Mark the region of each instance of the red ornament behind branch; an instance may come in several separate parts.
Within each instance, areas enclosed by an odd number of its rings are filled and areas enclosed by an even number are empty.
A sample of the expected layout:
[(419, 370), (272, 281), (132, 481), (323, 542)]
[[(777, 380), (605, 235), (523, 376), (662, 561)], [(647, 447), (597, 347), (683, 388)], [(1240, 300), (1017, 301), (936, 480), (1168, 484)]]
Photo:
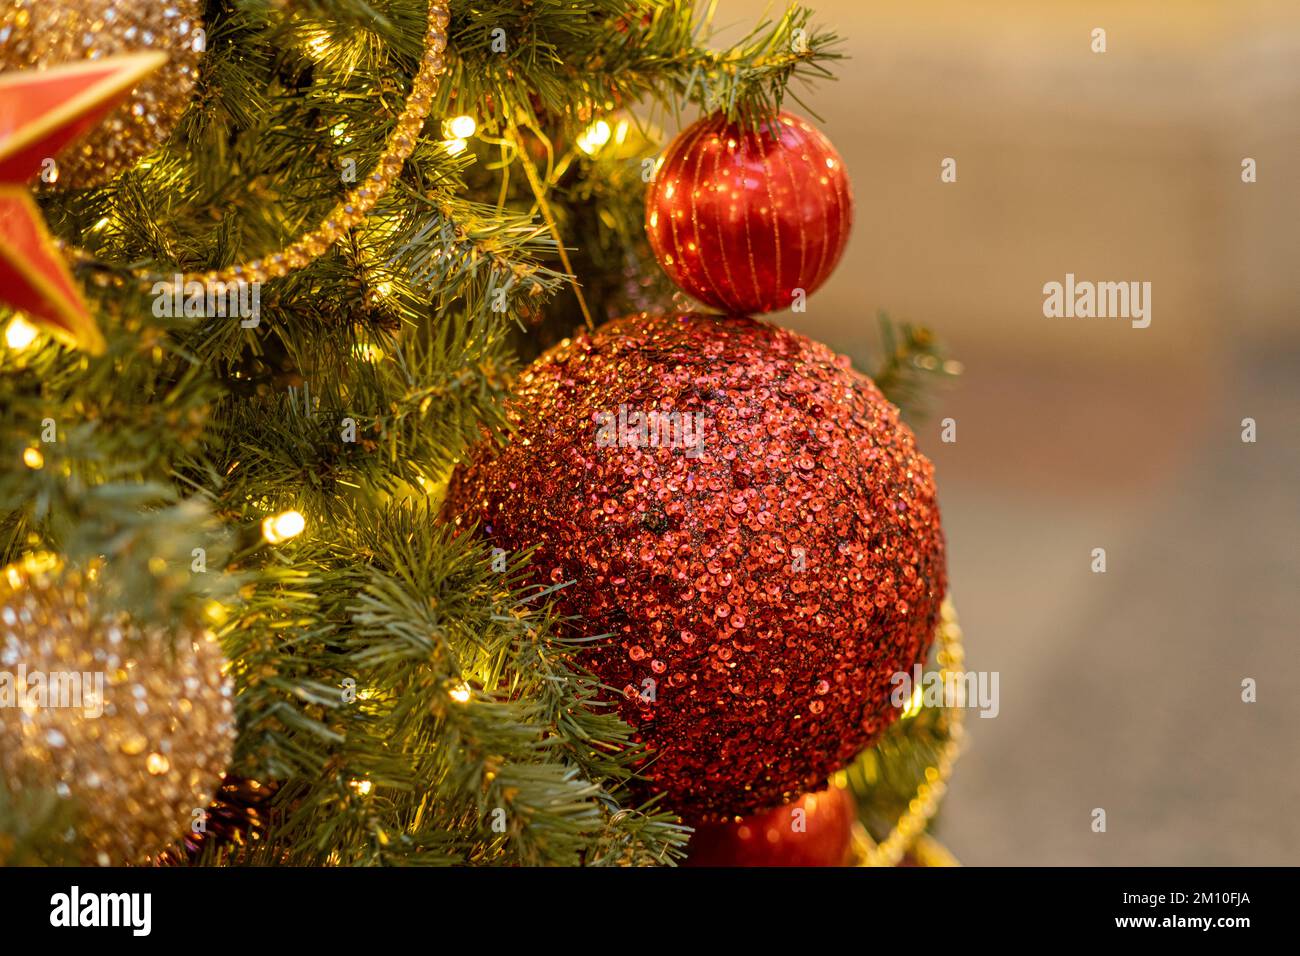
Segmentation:
[(917, 451), (913, 436), (872, 382), (822, 345), (758, 320), (697, 315), (622, 318), (556, 346), (521, 374), (508, 412), (518, 431), (507, 445), (483, 444), (452, 477), (444, 514), (466, 525), (477, 521), (494, 545), (513, 553), (536, 547), (531, 566), (542, 584), (573, 582), (555, 595), (560, 614), (580, 616), (585, 633), (613, 635), (592, 645), (585, 661), (606, 683), (622, 690), (621, 712), (653, 750), (653, 787), (671, 794), (667, 805), (694, 820), (759, 811), (817, 787), (874, 740), (899, 713), (891, 703), (891, 676), (925, 659), (945, 589), (944, 548), (931, 464)]
[(700, 824), (691, 838), (685, 865), (720, 867), (827, 867), (848, 865), (852, 861), (853, 833), (856, 811), (852, 795), (846, 789), (833, 786), (819, 792), (805, 795), (795, 802), (733, 821)]
[(852, 194), (844, 164), (827, 138), (802, 118), (784, 112), (756, 128), (728, 120), (721, 113), (706, 117), (678, 135), (669, 147), (647, 195), (647, 233), (657, 258), (670, 277), (688, 294), (710, 306), (735, 315), (787, 309), (823, 284), (837, 263), (846, 245), (852, 222)]

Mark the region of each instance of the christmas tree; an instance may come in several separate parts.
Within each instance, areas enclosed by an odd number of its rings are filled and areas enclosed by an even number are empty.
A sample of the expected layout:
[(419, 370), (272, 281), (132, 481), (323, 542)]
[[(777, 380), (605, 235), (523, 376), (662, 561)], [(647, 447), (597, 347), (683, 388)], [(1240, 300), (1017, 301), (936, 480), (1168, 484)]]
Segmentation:
[[(0, 510), (3, 514), (0, 748), (0, 863), (396, 865), (403, 864), (941, 863), (947, 856), (926, 834), (961, 742), (959, 700), (928, 701), (914, 675), (961, 670), (960, 634), (949, 603), (932, 473), (899, 416), (920, 415), (927, 381), (951, 372), (930, 332), (884, 319), (870, 379), (797, 331), (803, 303), (835, 266), (852, 221), (850, 178), (814, 113), (837, 57), (837, 37), (796, 6), (728, 45), (711, 46), (713, 13), (684, 0), (41, 0), (0, 1), (0, 199), (6, 207), (0, 242)], [(785, 329), (752, 316), (790, 307)]]

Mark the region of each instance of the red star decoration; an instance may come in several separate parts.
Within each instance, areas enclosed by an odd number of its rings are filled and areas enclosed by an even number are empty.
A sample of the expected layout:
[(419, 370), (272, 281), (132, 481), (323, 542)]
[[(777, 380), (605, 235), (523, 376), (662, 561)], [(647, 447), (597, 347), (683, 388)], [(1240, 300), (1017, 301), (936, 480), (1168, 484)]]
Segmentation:
[(140, 80), (166, 62), (165, 54), (154, 52), (111, 57), (44, 70), (11, 72), (0, 75), (0, 302), (22, 311), (61, 341), (97, 355), (104, 350), (105, 342), (67, 267), (53, 243), (40, 212), (26, 186), (46, 158), (53, 157), (71, 141), (91, 130), (126, 97)]

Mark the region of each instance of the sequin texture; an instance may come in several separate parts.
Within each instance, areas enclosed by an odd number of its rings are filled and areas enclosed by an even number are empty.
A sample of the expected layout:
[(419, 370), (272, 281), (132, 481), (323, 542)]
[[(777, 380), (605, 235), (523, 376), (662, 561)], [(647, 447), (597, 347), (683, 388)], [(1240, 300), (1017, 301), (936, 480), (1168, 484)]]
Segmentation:
[[(914, 437), (872, 382), (824, 346), (760, 320), (692, 315), (625, 317), (557, 345), (521, 374), (509, 412), (517, 433), (507, 443), (488, 438), (452, 476), (443, 514), (465, 528), (476, 522), (494, 545), (513, 552), (535, 547), (531, 566), (539, 584), (571, 583), (556, 595), (559, 612), (580, 616), (584, 633), (613, 635), (589, 650), (586, 663), (620, 695), (619, 707), (654, 753), (645, 771), (672, 808), (695, 821), (766, 809), (813, 789), (871, 743), (899, 713), (890, 701), (891, 675), (925, 659), (945, 592), (944, 548), (931, 465), (916, 449)], [(653, 410), (659, 422), (695, 423), (696, 443), (673, 441), (672, 428), (633, 428)]]

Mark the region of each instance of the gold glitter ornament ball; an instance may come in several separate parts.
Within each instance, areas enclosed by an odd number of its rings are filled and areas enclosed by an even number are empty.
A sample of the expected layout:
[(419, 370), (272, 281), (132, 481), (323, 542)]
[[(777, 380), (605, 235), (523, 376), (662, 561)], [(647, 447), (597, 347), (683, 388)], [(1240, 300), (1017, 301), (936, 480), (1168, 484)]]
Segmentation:
[(99, 186), (116, 177), (168, 138), (191, 99), (204, 42), (199, 1), (191, 0), (0, 0), (0, 71), (51, 67), (120, 54), (159, 51), (168, 54), (168, 62), (147, 78), (93, 132), (69, 145), (57, 157), (57, 185), (72, 188)]
[(234, 738), (232, 685), (222, 672), (224, 658), (213, 636), (194, 628), (177, 635), (173, 646), (160, 632), (145, 633), (124, 618), (104, 619), (96, 614), (93, 584), (47, 557), (35, 557), (0, 570), (0, 772), (11, 789), (31, 788), (54, 792), (75, 802), (77, 831), (70, 837), (85, 864), (121, 865), (145, 863), (189, 829), (196, 809), (207, 808), (231, 760)]

